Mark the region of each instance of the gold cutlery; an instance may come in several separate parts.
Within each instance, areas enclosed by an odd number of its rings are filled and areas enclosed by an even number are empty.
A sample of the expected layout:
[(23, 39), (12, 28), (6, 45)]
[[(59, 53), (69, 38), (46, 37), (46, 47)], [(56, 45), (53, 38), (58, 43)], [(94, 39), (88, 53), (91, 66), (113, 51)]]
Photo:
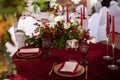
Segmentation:
[(49, 73), (50, 76), (52, 72), (54, 68), (54, 67), (57, 63), (55, 63), (57, 62), (53, 63), (53, 65)]
[(14, 59), (14, 61), (32, 61), (37, 59)]
[(88, 77), (88, 66), (87, 64), (85, 68), (86, 72), (85, 75), (85, 79), (89, 78)]

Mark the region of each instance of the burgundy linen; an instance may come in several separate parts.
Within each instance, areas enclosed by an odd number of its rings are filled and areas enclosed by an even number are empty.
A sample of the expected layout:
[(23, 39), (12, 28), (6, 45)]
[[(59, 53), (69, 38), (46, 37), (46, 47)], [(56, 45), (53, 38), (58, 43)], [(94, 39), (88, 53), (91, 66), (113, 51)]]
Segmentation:
[[(79, 51), (80, 50), (76, 51), (74, 49), (70, 49), (66, 50), (65, 48), (59, 49), (53, 49), (52, 47), (51, 51), (52, 55), (48, 58), (43, 58), (42, 55), (39, 56), (35, 58), (27, 60), (28, 61), (15, 61), (14, 59), (19, 59), (19, 57), (17, 57), (15, 53), (13, 56), (13, 60), (16, 65), (18, 73), (21, 76), (27, 80), (85, 80), (85, 73), (82, 75), (75, 77), (66, 77), (60, 76), (56, 74), (53, 71), (52, 74), (50, 76), (48, 75), (51, 69), (54, 62), (61, 63), (68, 60), (75, 60), (79, 62), (81, 59), (82, 61), (81, 55)], [(102, 58), (105, 54), (106, 56), (106, 45), (104, 44), (99, 43), (97, 44), (89, 44), (89, 51), (86, 57), (87, 60), (89, 64), (88, 65), (88, 80), (120, 80), (120, 69), (113, 71), (107, 68), (108, 63), (109, 64), (111, 64), (112, 61), (107, 61)], [(116, 59), (120, 58), (120, 50), (116, 49), (115, 50), (115, 62), (116, 60)], [(109, 46), (109, 52), (111, 56), (112, 54), (112, 48), (113, 47)], [(41, 52), (44, 52), (44, 50), (43, 48), (39, 48), (43, 51)], [(119, 66), (120, 68), (120, 64), (116, 64)]]

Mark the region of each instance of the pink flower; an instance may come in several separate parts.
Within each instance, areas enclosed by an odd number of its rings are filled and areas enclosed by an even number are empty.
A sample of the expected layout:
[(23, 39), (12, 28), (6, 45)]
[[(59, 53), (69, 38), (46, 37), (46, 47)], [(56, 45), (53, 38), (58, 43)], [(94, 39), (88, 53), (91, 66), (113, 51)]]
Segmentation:
[(75, 33), (78, 31), (75, 29), (73, 29), (72, 32)]
[(52, 31), (52, 35), (55, 35), (55, 31), (53, 29)]
[(52, 30), (52, 38), (55, 39), (56, 37), (55, 32), (56, 31)]
[(35, 37), (37, 38), (35, 39), (38, 39), (42, 36), (39, 35)]
[(62, 35), (63, 31), (61, 30), (59, 30), (58, 34), (59, 32), (59, 35)]
[(44, 25), (46, 29), (50, 29), (49, 28), (48, 24), (46, 24)]
[(58, 24), (55, 24), (55, 27), (58, 28)]
[(44, 33), (43, 36), (45, 38), (49, 38), (50, 36), (50, 34), (48, 33)]
[(56, 35), (52, 35), (52, 39), (55, 39), (56, 37)]

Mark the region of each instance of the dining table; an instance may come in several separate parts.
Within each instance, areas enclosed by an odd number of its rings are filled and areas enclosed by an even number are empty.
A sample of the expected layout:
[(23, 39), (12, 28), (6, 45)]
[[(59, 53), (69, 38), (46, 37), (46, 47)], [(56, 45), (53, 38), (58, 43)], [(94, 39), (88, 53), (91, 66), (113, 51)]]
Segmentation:
[[(45, 49), (43, 47), (29, 46), (21, 47), (24, 48), (29, 48), (27, 49), (34, 48), (39, 48), (41, 54), (35, 57), (30, 58), (26, 58), (18, 56), (17, 54), (20, 49), (18, 49), (18, 50), (12, 57), (13, 62), (16, 66), (17, 73), (13, 80), (120, 80), (120, 68), (118, 69), (116, 70), (110, 70), (108, 67), (109, 64), (112, 64), (112, 60), (104, 60), (103, 58), (107, 53), (108, 52), (110, 56), (114, 56), (112, 54), (112, 46), (109, 45), (108, 48), (109, 49), (107, 52), (107, 45), (102, 43), (98, 43), (94, 44), (92, 43), (88, 43), (90, 44), (86, 44), (89, 48), (88, 52), (86, 56), (86, 60), (88, 61), (87, 68), (88, 68), (86, 71), (86, 67), (84, 65), (80, 64), (79, 63), (82, 59), (82, 56), (80, 52), (79, 47), (78, 49), (68, 48), (62, 47), (64, 48), (50, 48), (50, 52), (51, 52), (49, 56), (47, 57), (42, 56), (44, 55)], [(55, 67), (53, 67), (54, 63), (56, 63), (56, 65), (60, 64), (67, 61), (75, 61), (80, 65), (84, 67), (84, 72), (82, 74), (75, 76), (66, 76), (57, 74), (54, 70), (54, 68), (52, 71), (50, 70)], [(114, 64), (118, 65), (120, 67), (120, 65), (120, 64), (115, 61), (120, 58), (120, 50), (116, 48), (115, 49), (114, 53), (115, 60)], [(51, 73), (49, 72), (51, 71)], [(87, 75), (87, 79), (86, 77)]]

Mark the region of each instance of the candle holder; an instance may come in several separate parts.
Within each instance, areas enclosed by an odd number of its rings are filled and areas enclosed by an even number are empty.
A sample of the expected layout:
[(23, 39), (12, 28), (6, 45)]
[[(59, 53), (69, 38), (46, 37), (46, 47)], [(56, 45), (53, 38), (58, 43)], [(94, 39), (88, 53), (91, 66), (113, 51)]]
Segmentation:
[(108, 46), (109, 38), (107, 34), (107, 53), (104, 57), (103, 55), (103, 59), (107, 60), (111, 60), (112, 58), (113, 57), (109, 56), (109, 47)]
[(112, 43), (112, 56), (113, 56), (112, 60), (112, 64), (108, 65), (108, 68), (112, 70), (116, 70), (120, 68), (116, 65), (115, 66), (115, 62), (114, 51), (115, 45), (116, 44)]

